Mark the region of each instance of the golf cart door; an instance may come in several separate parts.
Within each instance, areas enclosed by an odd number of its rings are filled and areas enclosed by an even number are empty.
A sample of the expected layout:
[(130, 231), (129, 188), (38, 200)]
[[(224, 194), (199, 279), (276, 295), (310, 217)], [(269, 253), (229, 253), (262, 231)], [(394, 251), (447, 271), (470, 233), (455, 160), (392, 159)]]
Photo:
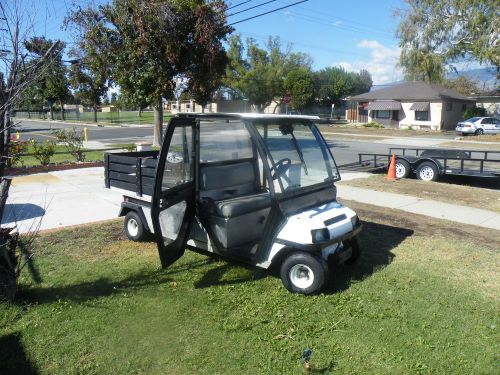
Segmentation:
[(197, 126), (195, 119), (185, 118), (174, 118), (169, 123), (161, 151), (158, 159), (152, 203), (151, 215), (157, 244), (162, 267), (168, 267), (184, 254), (195, 213), (194, 154), (194, 139)]

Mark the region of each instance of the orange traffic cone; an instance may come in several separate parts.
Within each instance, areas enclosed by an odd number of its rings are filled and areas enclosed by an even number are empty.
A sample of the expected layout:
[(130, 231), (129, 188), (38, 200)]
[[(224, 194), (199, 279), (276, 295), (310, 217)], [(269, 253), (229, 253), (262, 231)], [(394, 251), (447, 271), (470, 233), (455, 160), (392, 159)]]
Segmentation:
[(396, 174), (395, 170), (396, 158), (395, 154), (392, 154), (391, 161), (389, 165), (387, 176), (387, 179), (392, 180), (396, 180)]

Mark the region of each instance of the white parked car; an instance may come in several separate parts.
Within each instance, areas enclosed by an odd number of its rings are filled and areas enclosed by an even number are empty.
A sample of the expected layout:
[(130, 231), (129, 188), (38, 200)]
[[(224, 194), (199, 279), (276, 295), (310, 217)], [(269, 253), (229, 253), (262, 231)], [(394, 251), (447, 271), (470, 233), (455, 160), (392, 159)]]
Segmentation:
[(495, 118), (491, 117), (473, 117), (458, 123), (456, 128), (456, 132), (465, 135), (470, 135), (495, 134), (500, 133), (500, 119)]

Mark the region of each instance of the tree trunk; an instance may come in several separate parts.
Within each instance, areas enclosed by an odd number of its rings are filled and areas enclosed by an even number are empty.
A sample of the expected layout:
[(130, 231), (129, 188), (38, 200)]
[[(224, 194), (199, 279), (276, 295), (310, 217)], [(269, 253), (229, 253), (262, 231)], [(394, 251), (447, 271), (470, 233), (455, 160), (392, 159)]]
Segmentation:
[(0, 172), (0, 177), (3, 177), (8, 158), (8, 151), (10, 132), (10, 126), (9, 107), (0, 112)]
[(161, 146), (162, 142), (163, 130), (163, 106), (162, 99), (160, 96), (157, 103), (154, 108), (154, 133), (153, 146), (157, 146), (157, 147)]
[(141, 107), (139, 107), (138, 113), (138, 117), (141, 117), (143, 108)]
[(54, 120), (53, 105), (54, 104), (50, 104), (50, 119), (53, 120)]
[(63, 121), (65, 120), (64, 105), (62, 101), (60, 101), (61, 111), (61, 120)]
[(94, 120), (92, 120), (96, 123), (98, 122), (97, 119), (97, 106), (94, 105), (93, 108)]

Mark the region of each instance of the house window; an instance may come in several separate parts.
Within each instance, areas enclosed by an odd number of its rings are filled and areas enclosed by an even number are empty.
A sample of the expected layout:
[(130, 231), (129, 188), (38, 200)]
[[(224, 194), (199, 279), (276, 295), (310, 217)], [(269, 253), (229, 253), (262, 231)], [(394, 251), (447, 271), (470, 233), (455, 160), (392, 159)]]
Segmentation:
[(415, 120), (418, 121), (428, 121), (429, 117), (429, 111), (415, 111)]
[(452, 111), (452, 103), (446, 103), (446, 111)]
[(389, 119), (391, 114), (391, 111), (387, 110), (379, 110), (375, 111), (375, 118), (380, 119)]

